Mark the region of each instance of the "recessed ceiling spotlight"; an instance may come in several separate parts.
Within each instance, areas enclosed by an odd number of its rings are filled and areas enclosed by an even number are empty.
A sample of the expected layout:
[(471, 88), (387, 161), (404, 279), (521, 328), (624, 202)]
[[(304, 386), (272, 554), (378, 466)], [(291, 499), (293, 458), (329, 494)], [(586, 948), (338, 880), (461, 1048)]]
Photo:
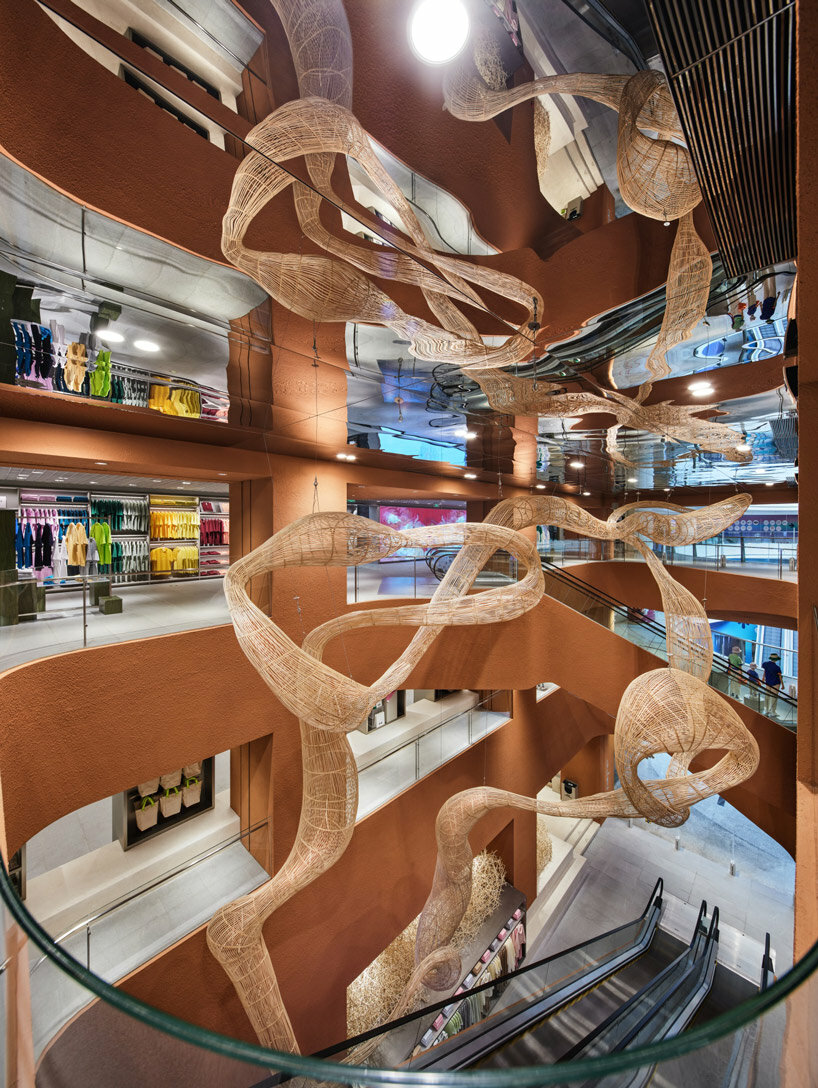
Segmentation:
[(160, 349), (159, 345), (152, 341), (144, 339), (138, 339), (134, 341), (134, 347), (143, 352), (154, 353), (159, 351)]
[(581, 460), (573, 460), (569, 463), (569, 467), (577, 469), (584, 467), (585, 462)]
[(770, 487), (774, 486), (774, 481), (766, 481), (765, 484), (765, 486)]
[(125, 336), (116, 330), (103, 329), (96, 333), (97, 337), (107, 343), (116, 344), (124, 342)]
[(664, 489), (665, 493), (669, 493), (671, 492), (671, 488), (668, 487)]
[(216, 474), (220, 476), (225, 476), (228, 475), (224, 472), (220, 472)]
[(461, 428), (455, 431), (455, 436), (458, 437), (463, 438), (467, 441), (476, 437), (477, 437), (476, 432), (472, 431), (467, 428)]
[(695, 396), (705, 396), (714, 392), (714, 388), (710, 381), (701, 380), (689, 384), (688, 389)]
[(741, 452), (748, 452), (751, 450), (751, 446), (747, 442), (743, 442), (736, 445), (736, 451)]
[(546, 487), (546, 485), (542, 483), (535, 484), (535, 488), (539, 490), (544, 490)]
[(160, 478), (156, 478), (151, 481), (153, 482), (161, 482), (161, 480)]
[(95, 464), (98, 465), (107, 465), (107, 462), (103, 461), (95, 461)]
[(187, 481), (183, 480), (182, 483), (184, 485), (190, 485), (191, 483), (191, 481)]
[(459, 54), (465, 45), (469, 34), (469, 17), (462, 0), (420, 0), (415, 7), (409, 20), (409, 38), (412, 49), (421, 60), (429, 64), (444, 64)]
[(472, 473), (465, 473), (464, 475), (464, 479), (473, 480), (477, 478), (476, 474)]
[(638, 483), (638, 479), (635, 477), (629, 477), (627, 482), (633, 484), (634, 484)]
[(591, 495), (591, 492), (588, 490), (584, 490), (583, 492), (582, 490), (582, 495), (586, 497)]

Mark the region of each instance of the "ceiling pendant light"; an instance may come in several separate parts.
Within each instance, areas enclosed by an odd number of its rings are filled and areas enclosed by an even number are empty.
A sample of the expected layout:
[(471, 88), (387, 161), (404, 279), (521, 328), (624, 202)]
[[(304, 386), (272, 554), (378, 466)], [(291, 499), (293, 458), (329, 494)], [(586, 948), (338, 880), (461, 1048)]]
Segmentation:
[(413, 52), (425, 63), (436, 65), (446, 63), (461, 53), (469, 34), (469, 17), (462, 0), (420, 0), (413, 10), (409, 23), (409, 39)]

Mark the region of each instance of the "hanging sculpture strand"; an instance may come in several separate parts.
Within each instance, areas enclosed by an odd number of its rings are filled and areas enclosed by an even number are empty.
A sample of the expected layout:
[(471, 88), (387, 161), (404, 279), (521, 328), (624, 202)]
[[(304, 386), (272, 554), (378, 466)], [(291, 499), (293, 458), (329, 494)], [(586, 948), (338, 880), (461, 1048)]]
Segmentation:
[[(698, 541), (732, 523), (747, 508), (750, 496), (735, 496), (701, 512), (669, 508), (666, 514), (639, 503), (603, 522), (568, 501), (553, 497), (510, 499), (499, 504), (483, 524), (459, 524), (398, 532), (354, 515), (330, 513), (307, 515), (231, 566), (224, 585), (239, 644), (271, 690), (300, 721), (303, 757), (303, 806), (296, 839), (288, 859), (271, 880), (217, 912), (207, 929), (209, 947), (230, 976), (261, 1042), (278, 1049), (298, 1050), (263, 936), (263, 925), (275, 910), (338, 860), (351, 839), (357, 804), (357, 769), (345, 734), (358, 727), (374, 705), (402, 683), (440, 632), (447, 626), (495, 623), (515, 618), (535, 606), (543, 593), (543, 576), (536, 549), (517, 531), (532, 525), (549, 524), (600, 539), (639, 542), (640, 535), (666, 546)], [(388, 556), (404, 546), (463, 545), (429, 602), (357, 611), (332, 619), (307, 634), (300, 647), (250, 601), (246, 588), (252, 577), (297, 565), (354, 566)], [(322, 663), (323, 649), (331, 639), (360, 627), (401, 624), (418, 628), (401, 657), (369, 688)], [(691, 701), (720, 699), (695, 676), (707, 668), (699, 611), (684, 594), (673, 597), (664, 586), (665, 608), (679, 607), (679, 615), (668, 615), (670, 661), (692, 671), (684, 674)], [(412, 985), (440, 986), (454, 972), (456, 951), (428, 933), (445, 934), (459, 909), (461, 897), (447, 890), (433, 893), (436, 914), (441, 897), (449, 904), (445, 925), (421, 920), (418, 947), (422, 952)], [(467, 596), (479, 572), (498, 547), (516, 557), (523, 575), (517, 583)], [(655, 719), (671, 737), (685, 736), (685, 720), (672, 718), (676, 708), (657, 697)], [(677, 798), (691, 795), (681, 787), (662, 785), (662, 796)], [(625, 738), (636, 728), (625, 713), (616, 727)], [(632, 811), (621, 798), (611, 802), (609, 816)], [(662, 688), (640, 676), (635, 690)], [(672, 750), (675, 765), (684, 762), (686, 749)], [(415, 994), (406, 994), (401, 1007), (408, 1007)]]
[[(381, 165), (362, 126), (351, 112), (352, 54), (346, 17), (340, 0), (316, 0), (304, 6), (293, 0), (275, 0), (275, 5), (289, 39), (302, 97), (275, 110), (247, 135), (251, 150), (238, 168), (223, 225), (222, 249), (226, 256), (286, 307), (313, 321), (346, 321), (386, 325), (412, 344), (412, 352), (419, 360), (452, 363), (465, 371), (513, 366), (529, 359), (535, 339), (530, 326), (543, 311), (542, 297), (518, 278), (433, 251), (409, 202)], [(653, 380), (667, 372), (666, 350), (687, 336), (705, 311), (710, 273), (709, 256), (698, 237), (688, 211), (700, 200), (687, 149), (672, 141), (682, 135), (665, 80), (653, 71), (631, 77), (584, 74), (548, 77), (511, 90), (492, 90), (461, 66), (446, 80), (446, 107), (459, 118), (480, 121), (533, 96), (562, 93), (585, 95), (620, 112), (618, 167), (622, 192), (633, 208), (658, 218), (680, 218), (668, 280), (668, 302), (660, 336), (648, 362), (649, 379), (637, 398), (644, 401)], [(329, 196), (339, 211), (361, 216), (334, 192), (331, 176), (337, 154), (353, 157), (397, 214), (412, 242), (377, 253), (329, 230), (321, 221), (321, 208), (333, 210), (321, 196)], [(243, 244), (249, 225), (269, 200), (293, 184), (296, 214), (304, 234), (333, 257), (252, 251)], [(526, 313), (516, 332), (496, 347), (486, 346), (457, 303), (485, 306), (471, 283), (520, 305)], [(373, 276), (418, 286), (441, 326), (406, 313), (373, 282)], [(705, 429), (680, 410), (673, 422), (682, 440), (695, 443)], [(303, 154), (315, 190), (299, 182), (278, 165)], [(634, 422), (662, 434), (661, 413), (647, 412)], [(709, 435), (723, 449), (731, 444), (726, 434), (718, 436), (719, 424), (710, 423)], [(616, 447), (616, 428), (610, 429), (608, 448), (615, 459), (623, 460)], [(540, 168), (544, 168), (548, 141), (537, 146)], [(656, 140), (645, 131), (659, 132)]]

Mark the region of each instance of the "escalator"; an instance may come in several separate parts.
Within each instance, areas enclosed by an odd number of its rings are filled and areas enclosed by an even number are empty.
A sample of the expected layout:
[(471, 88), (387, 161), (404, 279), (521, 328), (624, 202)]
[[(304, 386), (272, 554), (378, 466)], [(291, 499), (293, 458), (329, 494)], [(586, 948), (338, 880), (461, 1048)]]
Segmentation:
[[(446, 999), (320, 1052), (316, 1057), (337, 1059), (363, 1045), (377, 1043), (377, 1049), (368, 1056), (367, 1063), (416, 1070), (465, 1068), (538, 1022), (559, 1012), (644, 958), (655, 959), (654, 944), (662, 945), (663, 935), (657, 928), (663, 905), (663, 880), (659, 878), (641, 915), (635, 920), (480, 986), (464, 985), (462, 995)], [(457, 1026), (467, 1020), (472, 1022), (449, 1035), (452, 1023)]]
[[(542, 558), (541, 563), (545, 578), (545, 590), (548, 595), (626, 639), (666, 659), (667, 634), (665, 626), (658, 621), (649, 619), (637, 610)], [(797, 700), (780, 691), (776, 700), (774, 720), (788, 728), (795, 729), (797, 720)], [(442, 578), (458, 551), (457, 547), (441, 547), (428, 550), (426, 561), (429, 568), (438, 579)], [(730, 690), (729, 662), (725, 656), (714, 652), (712, 671), (709, 680), (709, 684), (726, 695)], [(763, 690), (761, 686), (750, 684), (743, 680), (737, 684), (738, 693), (735, 697), (760, 714), (765, 714)]]
[[(578, 1002), (576, 1007), (562, 1010), (544, 1022), (539, 1022), (478, 1063), (479, 1068), (498, 1068), (587, 1059), (645, 1044), (676, 1035), (687, 1026), (709, 991), (715, 970), (718, 941), (718, 908), (714, 909), (710, 924), (706, 925), (706, 904), (702, 903), (690, 945), (663, 965), (658, 949), (646, 964), (640, 964), (643, 983), (620, 999), (621, 983), (617, 993), (605, 993), (612, 988), (610, 981)], [(642, 1070), (620, 1082), (631, 1088), (640, 1088), (650, 1076), (650, 1070)], [(570, 1043), (589, 1023), (594, 1025), (576, 1042)], [(666, 936), (667, 946), (672, 948), (677, 942)], [(630, 985), (642, 981), (638, 977), (627, 980)], [(611, 1011), (604, 1015), (607, 1006)]]
[[(320, 1052), (317, 1057), (382, 1068), (419, 1071), (523, 1069), (592, 1059), (640, 1048), (681, 1034), (694, 1021), (701, 1024), (770, 985), (774, 978), (768, 934), (759, 988), (717, 963), (719, 943), (719, 908), (709, 914), (703, 901), (688, 945), (657, 926), (663, 908), (663, 882), (659, 879), (642, 914), (629, 923), (480, 986), (460, 988), (453, 996)], [(715, 1084), (722, 1088), (747, 1088), (758, 1045), (758, 1022), (696, 1054), (704, 1068), (693, 1070), (688, 1054), (682, 1075), (666, 1062), (656, 1074), (656, 1083), (664, 1088), (682, 1083)], [(642, 1066), (581, 1085), (586, 1088), (646, 1088), (656, 1067)], [(481, 1010), (480, 1016), (458, 1018), (466, 1000)]]
[[(541, 563), (544, 572), (546, 594), (613, 630), (618, 634), (662, 657), (666, 657), (667, 634), (665, 626), (654, 619), (650, 619), (618, 599), (542, 558)], [(728, 659), (723, 655), (714, 652), (712, 669), (709, 684), (726, 695), (730, 689), (730, 673)], [(797, 700), (781, 691), (776, 701), (776, 717), (780, 724), (794, 728), (797, 720)], [(733, 696), (760, 713), (764, 713), (764, 700), (761, 687), (752, 685), (743, 680), (737, 684), (738, 694)]]

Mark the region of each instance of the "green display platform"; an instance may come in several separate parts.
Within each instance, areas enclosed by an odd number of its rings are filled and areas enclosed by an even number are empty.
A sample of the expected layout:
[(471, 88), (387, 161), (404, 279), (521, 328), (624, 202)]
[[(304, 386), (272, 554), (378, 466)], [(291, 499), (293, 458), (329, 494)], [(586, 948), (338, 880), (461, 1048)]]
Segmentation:
[(111, 582), (107, 581), (96, 581), (90, 583), (90, 596), (92, 605), (95, 606), (99, 604), (101, 597), (111, 597)]
[(111, 596), (100, 596), (98, 603), (100, 613), (104, 615), (122, 613), (123, 609), (123, 598), (113, 595)]

